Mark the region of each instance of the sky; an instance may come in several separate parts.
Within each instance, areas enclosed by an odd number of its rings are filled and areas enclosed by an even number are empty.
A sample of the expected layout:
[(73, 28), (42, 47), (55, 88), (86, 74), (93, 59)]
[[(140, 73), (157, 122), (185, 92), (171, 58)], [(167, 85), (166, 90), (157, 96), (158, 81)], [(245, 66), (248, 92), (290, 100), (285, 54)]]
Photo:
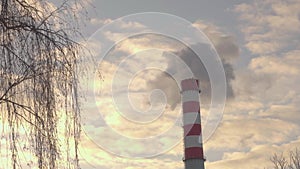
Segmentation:
[[(240, 168), (251, 169), (271, 168), (270, 157), (275, 153), (285, 153), (300, 146), (300, 75), (300, 0), (229, 0), (225, 1), (209, 0), (191, 0), (187, 1), (171, 0), (160, 1), (156, 0), (148, 1), (129, 0), (125, 1), (105, 0), (90, 0), (83, 3), (86, 14), (82, 19), (85, 24), (82, 28), (84, 39), (80, 40), (89, 48), (93, 59), (88, 59), (82, 64), (87, 67), (90, 74), (82, 79), (82, 85), (87, 95), (82, 107), (83, 131), (79, 150), (81, 168), (86, 169), (100, 168), (105, 169), (142, 169), (167, 168), (184, 169), (181, 113), (180, 80), (192, 76), (200, 80), (201, 96), (201, 116), (203, 124), (205, 167), (209, 169), (217, 168), (228, 169)], [(95, 70), (100, 73), (99, 77), (94, 74)], [(54, 0), (53, 4), (60, 4)]]
[[(93, 131), (105, 128), (105, 123), (114, 131), (103, 131), (103, 136), (89, 138), (96, 144), (90, 144), (88, 139), (82, 144), (86, 153), (82, 162), (82, 168), (124, 168), (128, 169), (155, 168), (173, 168), (180, 169), (184, 168), (182, 160), (183, 154), (183, 147), (180, 124), (175, 119), (180, 116), (180, 100), (177, 73), (188, 67), (196, 78), (200, 78), (202, 120), (204, 127), (204, 149), (207, 160), (205, 164), (206, 168), (243, 168), (247, 169), (270, 168), (271, 164), (269, 158), (275, 153), (286, 153), (300, 145), (300, 108), (300, 91), (299, 82), (300, 62), (299, 58), (300, 50), (300, 1), (295, 0), (239, 1), (193, 1), (138, 1), (130, 0), (128, 1), (90, 1), (90, 10), (91, 17), (87, 24), (85, 35), (90, 38), (89, 42), (96, 54), (101, 53), (103, 43), (97, 37), (99, 33), (106, 32), (104, 37), (116, 44), (99, 63), (100, 71), (103, 77), (102, 82), (95, 81), (96, 87), (101, 89), (96, 97), (97, 107), (94, 111), (99, 111), (91, 116), (103, 114), (102, 125), (97, 126), (97, 120), (93, 121), (94, 127), (89, 126), (86, 134), (88, 138)], [(224, 110), (210, 111), (210, 107), (221, 102), (213, 103), (213, 90), (222, 93), (220, 86), (210, 78), (208, 67), (213, 67), (211, 71), (213, 75), (217, 68), (197, 60), (194, 53), (181, 43), (184, 38), (177, 41), (167, 36), (146, 34), (138, 36), (130, 36), (142, 30), (151, 29), (144, 19), (129, 20), (124, 16), (145, 12), (152, 12), (165, 13), (184, 18), (194, 27), (202, 31), (211, 43), (205, 46), (194, 43), (187, 44), (188, 47), (199, 49), (203, 58), (216, 55), (209, 50), (212, 43), (223, 66), (226, 77), (226, 97)], [(181, 133), (167, 135), (163, 138), (157, 137), (169, 128), (174, 133)], [(143, 138), (145, 142), (138, 142), (124, 139), (129, 137)], [(152, 24), (157, 24), (161, 27), (166, 26), (158, 21), (164, 17), (156, 17)], [(213, 123), (218, 126), (213, 130), (205, 128), (208, 123)], [(207, 120), (209, 117), (223, 117), (214, 122)], [(172, 27), (171, 21), (169, 31), (176, 29), (180, 30), (182, 25)], [(122, 137), (110, 136), (110, 132), (118, 132)], [(148, 120), (148, 115), (139, 116), (145, 109), (150, 115)], [(99, 31), (102, 25), (111, 25)], [(97, 145), (107, 145), (97, 150)], [(202, 45), (201, 38), (196, 37)], [(102, 139), (113, 137), (113, 140)], [(184, 65), (177, 66), (180, 61)], [(155, 68), (149, 70), (149, 65)], [(113, 20), (120, 18), (117, 23)], [(112, 152), (106, 153), (107, 148)], [(141, 126), (138, 122), (145, 122)], [(153, 141), (151, 137), (158, 138)], [(152, 157), (143, 158), (148, 155)]]

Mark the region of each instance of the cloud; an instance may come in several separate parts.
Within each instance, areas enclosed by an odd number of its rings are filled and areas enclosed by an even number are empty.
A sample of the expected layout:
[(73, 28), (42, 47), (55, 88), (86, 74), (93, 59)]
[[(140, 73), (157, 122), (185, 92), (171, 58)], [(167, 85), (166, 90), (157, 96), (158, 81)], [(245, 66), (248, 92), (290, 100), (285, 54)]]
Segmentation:
[(294, 59), (289, 59), (286, 57), (281, 58), (279, 57), (265, 56), (264, 58), (263, 56), (261, 57), (255, 58), (251, 60), (250, 67), (252, 69), (257, 73), (260, 74), (260, 73), (265, 74), (275, 74), (279, 76), (286, 75), (295, 75), (299, 74), (299, 67), (300, 62), (296, 62), (298, 61)]
[(278, 43), (274, 42), (268, 42), (260, 40), (256, 40), (258, 41), (251, 41), (246, 44), (246, 47), (251, 51), (254, 53), (261, 54), (266, 54), (275, 52), (280, 49), (280, 45)]
[(264, 104), (288, 104), (292, 100), (297, 99), (296, 94), (300, 93), (300, 89), (297, 84), (299, 83), (299, 78), (298, 73), (300, 70), (299, 66), (300, 64), (299, 60), (297, 56), (300, 54), (299, 50), (291, 50), (291, 51), (284, 53), (276, 55), (263, 56), (252, 59), (249, 64), (247, 69), (237, 72), (236, 79), (233, 84), (234, 86), (235, 92), (240, 100), (254, 101), (258, 101)]
[(296, 124), (299, 122), (300, 118), (299, 111), (300, 113), (300, 108), (298, 107), (299, 101), (299, 99), (296, 100), (298, 101), (287, 104), (274, 104), (269, 107), (265, 112), (260, 113), (260, 116), (266, 118), (270, 118), (270, 117), (278, 119), (281, 119), (289, 122), (292, 124)]
[(254, 54), (269, 54), (281, 51), (291, 46), (295, 47), (293, 44), (299, 43), (300, 26), (299, 13), (300, 3), (298, 0), (284, 1), (268, 0), (270, 1), (256, 1), (253, 3), (243, 3), (235, 6), (234, 11), (240, 14), (240, 19), (243, 23), (241, 27), (241, 31), (245, 34), (246, 48)]
[[(200, 21), (196, 21), (193, 25), (203, 31), (213, 43), (222, 61), (226, 76), (227, 88), (227, 98), (230, 99), (234, 97), (233, 89), (232, 88), (231, 83), (235, 76), (234, 73), (232, 63), (238, 58), (239, 54), (239, 49), (233, 37), (224, 33), (220, 32), (216, 26), (210, 25), (206, 25)], [(169, 60), (168, 67), (166, 71), (172, 74), (176, 74), (185, 73), (182, 71), (187, 68), (191, 70), (195, 77), (200, 80), (200, 87), (202, 91), (201, 96), (201, 105), (209, 105), (211, 101), (211, 86), (209, 77), (204, 64), (190, 47), (186, 47), (180, 50), (174, 52), (187, 66), (182, 67), (178, 66), (178, 63), (173, 61), (174, 60)], [(168, 98), (173, 98), (171, 102), (167, 102), (173, 107), (180, 103), (180, 94), (175, 95), (174, 92), (179, 93), (178, 85), (176, 81), (172, 79), (170, 74), (163, 73), (155, 80), (150, 83), (152, 89), (156, 88), (163, 89), (168, 89), (166, 94)], [(210, 46), (206, 44), (202, 44), (198, 43), (191, 47), (196, 48), (199, 52), (200, 50), (203, 57), (209, 57), (213, 55), (213, 51), (212, 51)]]
[(163, 51), (175, 51), (184, 47), (178, 42), (174, 42), (174, 39), (172, 39), (168, 37), (162, 36), (164, 35), (151, 34), (147, 34), (139, 35), (131, 37), (130, 37), (119, 43), (115, 46), (115, 50), (120, 51), (126, 52), (129, 56), (130, 55), (149, 49), (159, 49)]
[[(117, 44), (100, 66), (103, 71), (104, 82), (98, 82), (104, 85), (101, 89), (109, 90), (109, 86), (112, 82), (111, 79), (116, 78), (115, 71), (120, 68), (120, 74), (123, 78), (118, 81), (123, 85), (128, 85), (129, 96), (137, 108), (142, 110), (149, 108), (149, 101), (148, 94), (143, 97), (143, 92), (150, 92), (156, 89), (161, 90), (165, 95), (168, 104), (165, 110), (166, 118), (160, 118), (159, 123), (153, 123), (153, 125), (146, 126), (142, 128), (136, 128), (136, 124), (132, 125), (120, 117), (114, 117), (110, 121), (110, 118), (105, 119), (109, 121), (116, 122), (113, 127), (124, 134), (135, 137), (144, 137), (147, 135), (154, 135), (166, 129), (171, 122), (167, 120), (173, 118), (175, 114), (168, 114), (168, 112), (175, 112), (180, 113), (180, 92), (179, 83), (175, 81), (173, 75), (181, 72), (185, 64), (192, 69), (201, 82), (202, 96), (202, 112), (206, 112), (206, 108), (205, 104), (210, 105), (210, 82), (205, 67), (195, 54), (189, 49), (179, 42), (163, 36), (150, 34), (145, 34), (147, 35), (131, 37)], [(239, 50), (232, 36), (226, 35), (212, 27), (205, 29), (209, 32), (211, 28), (210, 36), (214, 39), (218, 51), (223, 62), (229, 83), (234, 79), (232, 63), (238, 58)], [(98, 108), (103, 111), (108, 112), (105, 116), (112, 116), (114, 110), (107, 109), (111, 103), (104, 100), (108, 98), (101, 97), (99, 101), (102, 106)], [(212, 51), (208, 45), (204, 44), (197, 44), (196, 47), (203, 50), (203, 55), (210, 55)], [(146, 70), (148, 64), (162, 69), (150, 69)], [(175, 154), (182, 157), (182, 150), (178, 149)], [(160, 54), (152, 51), (152, 49), (161, 50)], [(125, 82), (127, 78), (131, 79), (130, 83)], [(233, 97), (233, 93), (229, 93), (229, 98)], [(155, 104), (156, 100), (152, 100), (151, 104)], [(125, 36), (122, 33), (117, 36)], [(227, 91), (232, 92), (231, 87)], [(142, 70), (140, 73), (136, 70)], [(130, 54), (135, 54), (129, 57)], [(158, 99), (158, 96), (153, 98)], [(111, 38), (113, 41), (115, 38)], [(155, 149), (158, 147), (152, 147)]]
[(224, 154), (224, 159), (221, 161), (211, 162), (205, 163), (207, 164), (207, 168), (221, 168), (228, 169), (237, 168), (254, 169), (269, 168), (273, 168), (273, 164), (271, 163), (270, 158), (275, 153), (284, 153), (284, 155), (288, 155), (289, 151), (293, 151), (297, 147), (299, 147), (300, 143), (300, 142), (299, 138), (295, 141), (289, 142), (285, 144), (279, 146), (274, 144), (268, 145), (261, 145), (253, 146), (249, 151), (243, 152), (242, 151), (236, 152), (229, 152)]
[(234, 36), (221, 32), (220, 28), (210, 23), (208, 23), (199, 20), (194, 23), (193, 22), (193, 26), (199, 29), (204, 32), (207, 37), (209, 38), (219, 54), (223, 60), (226, 60), (226, 62), (230, 62), (234, 61), (240, 56), (240, 52), (239, 47)]
[(271, 54), (262, 54), (258, 57), (252, 58), (248, 66), (244, 69), (237, 71), (233, 82), (233, 86), (235, 97), (232, 102), (228, 102), (224, 114), (223, 121), (214, 135), (205, 145), (206, 150), (210, 161), (207, 166), (214, 168), (253, 168), (270, 167), (269, 157), (275, 152), (279, 152), (282, 150), (287, 150), (300, 145), (298, 136), (300, 127), (298, 123), (299, 119), (299, 109), (298, 105), (300, 101), (299, 95), (300, 91), (298, 84), (300, 80), (298, 75), (300, 69), (299, 54), (299, 50), (295, 49), (287, 52), (278, 52)]
[(232, 82), (235, 97), (231, 102), (227, 102), (222, 123), (209, 141), (204, 145), (208, 159), (207, 168), (252, 168), (272, 167), (269, 158), (275, 152), (288, 151), (295, 147), (299, 147), (299, 116), (300, 90), (298, 85), (300, 81), (299, 74), (300, 69), (299, 54), (299, 29), (295, 29), (299, 26), (299, 1), (278, 1), (270, 0), (268, 1), (256, 1), (252, 3), (243, 3), (236, 6), (235, 10), (240, 16), (241, 23), (240, 24), (241, 31), (245, 36), (245, 42), (244, 47), (254, 54), (247, 67), (240, 68), (235, 71), (235, 78)]
[[(105, 38), (115, 43), (121, 43), (118, 41), (126, 39), (127, 41), (132, 36), (138, 31), (146, 31), (148, 27), (139, 22), (131, 21), (125, 21), (121, 19), (118, 19), (113, 21), (109, 19), (104, 19), (106, 20), (100, 19), (94, 19), (94, 22), (97, 23), (97, 21), (100, 25), (101, 23), (105, 24), (105, 23), (109, 25), (108, 27), (104, 27), (103, 30), (102, 29)], [(135, 39), (135, 37), (132, 38)]]
[[(164, 98), (159, 95), (156, 97), (156, 92), (151, 92), (151, 90), (147, 90), (148, 82), (157, 77), (162, 71), (158, 69), (143, 69), (147, 67), (144, 64), (153, 62), (153, 65), (165, 64), (165, 58), (158, 54), (162, 52), (152, 53), (140, 53), (131, 57), (131, 58), (122, 62), (125, 65), (119, 65), (119, 60), (112, 62), (104, 60), (99, 64), (99, 68), (102, 73), (103, 80), (95, 78), (95, 89), (96, 103), (89, 103), (92, 108), (88, 107), (87, 112), (82, 112), (82, 118), (87, 120), (84, 122), (85, 130), (89, 135), (94, 135), (93, 139), (98, 138), (102, 142), (106, 140), (105, 145), (118, 148), (122, 146), (125, 150), (121, 149), (122, 153), (134, 153), (143, 155), (144, 152), (154, 152), (163, 149), (172, 143), (179, 141), (177, 136), (181, 137), (183, 133), (173, 132), (175, 135), (166, 139), (158, 140), (161, 147), (152, 146), (145, 146), (144, 144), (150, 145), (145, 139), (145, 143), (134, 146), (130, 149), (127, 145), (132, 143), (117, 137), (114, 139), (114, 135), (110, 135), (111, 130), (107, 130), (110, 128), (114, 131), (120, 133), (126, 137), (143, 138), (154, 137), (167, 131), (173, 126), (175, 122), (174, 119), (179, 118), (181, 112), (179, 107), (173, 111), (168, 106), (164, 107), (162, 114), (158, 114), (158, 118), (148, 123), (142, 124), (130, 120), (121, 115), (136, 113), (141, 115), (145, 120), (149, 114), (142, 112), (150, 108), (162, 107), (156, 104), (164, 102), (156, 99)], [(115, 98), (113, 98), (111, 89), (113, 83), (117, 84), (116, 90), (114, 94)], [(181, 126), (176, 123), (174, 130), (181, 131)], [(129, 98), (131, 100), (130, 104), (126, 104)], [(132, 107), (138, 110), (136, 111), (132, 111)], [(103, 134), (94, 136), (100, 132)], [(99, 119), (102, 115), (103, 120)], [(101, 164), (101, 166), (106, 166), (105, 164)], [(146, 57), (146, 59), (142, 58), (141, 56)], [(154, 53), (156, 57), (152, 57)], [(119, 140), (115, 142), (111, 140)]]
[[(197, 78), (201, 80), (202, 95), (203, 99), (203, 103), (210, 101), (210, 84), (208, 75), (202, 62), (198, 58), (193, 51), (192, 51), (179, 41), (162, 35), (148, 34), (129, 37), (115, 45), (111, 52), (114, 56), (110, 58), (116, 58), (115, 56), (120, 56), (123, 58), (136, 53), (147, 50), (156, 49), (163, 51), (166, 58), (171, 54), (176, 55), (190, 68)], [(227, 94), (228, 98), (232, 98), (234, 94), (231, 86), (231, 82), (234, 78), (233, 67), (232, 65), (239, 55), (239, 48), (237, 45), (233, 36), (222, 33), (217, 27), (211, 24), (206, 24), (200, 21), (196, 21), (193, 25), (195, 27), (203, 30), (212, 42), (221, 58), (226, 75), (227, 85)], [(156, 80), (152, 80), (148, 82), (149, 86), (148, 90), (152, 90), (156, 88), (167, 92), (165, 96), (169, 99), (168, 103), (173, 109), (180, 102), (180, 95), (175, 92), (179, 93), (179, 84), (172, 79), (171, 74), (174, 73), (179, 73), (182, 67), (178, 67), (178, 59), (176, 60), (168, 59), (166, 63), (168, 67), (165, 72), (173, 72), (170, 74), (166, 73), (161, 73), (161, 75), (157, 76)], [(132, 30), (127, 30), (126, 33), (122, 32), (105, 32), (105, 36), (112, 41), (124, 38), (128, 35), (127, 32), (132, 32)], [(203, 44), (198, 44), (193, 46), (202, 50), (203, 56), (208, 55), (212, 55), (212, 51), (210, 51), (210, 46)], [(128, 65), (128, 67), (135, 65), (137, 64)]]
[(90, 21), (90, 23), (94, 25), (97, 25), (100, 26), (98, 25), (102, 26), (113, 22), (113, 20), (109, 18), (105, 19), (95, 18), (91, 18)]
[[(274, 152), (297, 144), (300, 127), (298, 123), (300, 98), (299, 97), (300, 90), (297, 85), (300, 81), (299, 76), (299, 51), (295, 49), (297, 45), (287, 45), (293, 42), (298, 42), (297, 37), (298, 30), (290, 25), (298, 25), (299, 15), (295, 8), (292, 4), (275, 2), (271, 0), (264, 2), (257, 1), (252, 4), (241, 4), (236, 6), (235, 10), (240, 16), (242, 23), (241, 30), (245, 35), (245, 47), (255, 55), (250, 61), (248, 67), (243, 67), (234, 72), (234, 64), (240, 54), (240, 50), (232, 35), (227, 35), (215, 26), (201, 21), (194, 22), (194, 26), (204, 31), (215, 46), (222, 60), (226, 72), (230, 102), (226, 106), (223, 121), (214, 135), (204, 146), (208, 159), (207, 168), (256, 168), (269, 165), (268, 160), (270, 155)], [(123, 69), (123, 76), (127, 77), (135, 70), (143, 70), (149, 62), (162, 65), (161, 71), (153, 70), (146, 70), (138, 73), (132, 77), (132, 81), (128, 87), (131, 92), (136, 107), (142, 110), (149, 108), (149, 97), (140, 93), (160, 88), (166, 95), (168, 105), (167, 110), (177, 109), (180, 100), (178, 83), (171, 77), (180, 67), (176, 61), (168, 59), (170, 55), (175, 54), (185, 63), (192, 68), (201, 81), (202, 95), (201, 104), (209, 104), (210, 96), (210, 82), (206, 71), (202, 63), (198, 60), (193, 59), (196, 55), (183, 45), (165, 37), (149, 34), (147, 35), (131, 37), (116, 45), (103, 67), (103, 72), (108, 72), (105, 76), (106, 86), (110, 83), (106, 78), (112, 78), (113, 69), (117, 68), (123, 59), (127, 59), (129, 55), (152, 49), (166, 50), (164, 54), (150, 53), (146, 55), (136, 55), (128, 60)], [(182, 156), (182, 143), (171, 151), (161, 157), (133, 162), (128, 164), (130, 160), (125, 160), (118, 163), (98, 164), (102, 167), (115, 166), (117, 168), (131, 168), (128, 166), (135, 166), (135, 168), (158, 168), (168, 163), (167, 167), (184, 167), (179, 157)], [(144, 136), (154, 130), (160, 131), (157, 125), (142, 129), (137, 129), (121, 119), (116, 120), (108, 114), (109, 120), (125, 126), (115, 126), (118, 130), (132, 136)], [(124, 32), (107, 32), (106, 36), (112, 41), (127, 36)], [(208, 47), (198, 43), (195, 47), (204, 49)], [(102, 105), (106, 107), (109, 102), (102, 100)], [(287, 27), (281, 26), (286, 17)], [(124, 79), (120, 79), (120, 84), (125, 85)], [(298, 2), (292, 1), (296, 7)], [(112, 112), (108, 108), (104, 111)], [(95, 149), (91, 153), (97, 154)], [(146, 147), (150, 149), (158, 147)], [(163, 123), (167, 122), (166, 118)]]
[[(163, 154), (150, 158), (142, 158), (138, 159), (128, 158), (119, 157), (113, 154), (111, 154), (100, 148), (89, 140), (84, 134), (81, 138), (82, 138), (80, 152), (81, 163), (81, 167), (92, 168), (100, 168), (98, 167), (105, 168), (132, 168), (130, 167), (139, 168), (146, 168), (148, 169), (159, 168), (162, 166), (166, 167), (170, 167), (178, 169), (183, 168), (182, 155), (182, 144), (179, 144), (172, 149)], [(154, 149), (158, 149), (160, 147), (145, 147), (146, 150), (151, 151)], [(124, 146), (126, 147), (130, 146), (134, 148), (134, 145), (129, 145), (125, 143)], [(139, 149), (135, 150), (139, 152)]]
[[(181, 58), (175, 56), (174, 52), (184, 48), (184, 45), (180, 43), (180, 42), (165, 36), (152, 34), (145, 34), (143, 35), (135, 36), (128, 38), (123, 41), (119, 42), (110, 52), (107, 56), (107, 61), (105, 61), (100, 65), (100, 69), (104, 71), (103, 77), (104, 76), (108, 78), (104, 78), (105, 83), (112, 83), (111, 79), (115, 78), (127, 79), (126, 82), (131, 82), (131, 84), (122, 84), (125, 85), (129, 85), (129, 92), (141, 93), (150, 92), (156, 89), (161, 90), (164, 92), (168, 102), (168, 106), (171, 106), (173, 110), (179, 101), (180, 101), (179, 88), (178, 84), (173, 81), (172, 77), (165, 78), (164, 75), (169, 65), (169, 62), (180, 62)], [(119, 68), (121, 70), (116, 73), (122, 74), (122, 78), (121, 76), (116, 77), (115, 70), (116, 72)], [(159, 78), (166, 83), (156, 82)], [(158, 86), (154, 87), (153, 82), (163, 86)], [(105, 66), (108, 62), (112, 66)], [(112, 69), (114, 66), (114, 71), (107, 71)], [(105, 67), (101, 68), (101, 66), (102, 65)], [(170, 55), (166, 55), (167, 52)], [(123, 79), (122, 82), (125, 82)], [(124, 36), (123, 34), (120, 36)]]
[(207, 151), (208, 150), (221, 149), (228, 152), (241, 151), (247, 151), (253, 147), (260, 145), (276, 144), (279, 145), (284, 144), (292, 140), (297, 139), (297, 135), (300, 128), (297, 124), (293, 124), (287, 121), (277, 119), (273, 118), (255, 118), (255, 115), (251, 115), (245, 116), (239, 115), (241, 116), (236, 116), (236, 119), (228, 119), (228, 117), (224, 117), (224, 119), (220, 126), (220, 127), (209, 142), (207, 142), (205, 147)]

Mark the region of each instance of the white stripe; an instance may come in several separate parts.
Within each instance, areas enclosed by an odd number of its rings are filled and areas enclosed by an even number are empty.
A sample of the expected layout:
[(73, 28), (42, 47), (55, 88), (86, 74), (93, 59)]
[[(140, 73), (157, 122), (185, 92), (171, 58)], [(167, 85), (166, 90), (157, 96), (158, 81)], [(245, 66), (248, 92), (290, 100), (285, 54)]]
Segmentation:
[(199, 102), (199, 91), (197, 90), (190, 90), (182, 92), (182, 102), (195, 101)]
[(185, 163), (184, 161), (185, 167), (187, 169), (196, 169), (194, 168), (199, 169), (204, 169), (204, 159), (200, 159), (196, 158), (195, 159), (191, 158), (192, 159), (186, 159)]
[(186, 136), (184, 140), (184, 142), (185, 148), (196, 147), (202, 147), (202, 137), (200, 136)]
[(183, 125), (196, 124), (200, 124), (200, 114), (197, 112), (190, 112), (188, 113), (184, 113), (183, 116)]

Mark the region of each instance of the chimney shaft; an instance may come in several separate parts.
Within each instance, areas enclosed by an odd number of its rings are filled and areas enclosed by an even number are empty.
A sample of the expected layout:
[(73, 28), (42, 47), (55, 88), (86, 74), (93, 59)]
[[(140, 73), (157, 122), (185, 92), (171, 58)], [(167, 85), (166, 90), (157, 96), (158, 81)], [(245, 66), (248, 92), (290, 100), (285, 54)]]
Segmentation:
[(201, 126), (201, 117), (200, 113), (199, 94), (200, 93), (199, 86), (199, 81), (196, 79), (186, 79), (181, 82), (181, 86), (182, 92), (181, 90), (182, 100), (183, 119), (184, 137), (184, 157), (185, 169), (204, 169), (204, 161), (205, 161), (203, 153), (202, 135)]

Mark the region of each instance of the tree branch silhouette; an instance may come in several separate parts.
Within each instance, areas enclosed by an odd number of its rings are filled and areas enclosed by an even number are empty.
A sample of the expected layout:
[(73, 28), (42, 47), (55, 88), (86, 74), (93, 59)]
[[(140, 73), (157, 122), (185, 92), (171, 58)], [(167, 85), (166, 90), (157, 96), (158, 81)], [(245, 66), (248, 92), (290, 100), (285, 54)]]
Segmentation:
[[(37, 158), (36, 164), (40, 169), (45, 168), (78, 168), (78, 148), (80, 132), (80, 113), (77, 90), (77, 73), (80, 44), (73, 40), (72, 37), (80, 35), (78, 28), (75, 27), (76, 21), (76, 9), (72, 8), (69, 1), (63, 1), (59, 7), (54, 7), (44, 0), (1, 0), (0, 9), (0, 51), (1, 55), (0, 60), (0, 107), (2, 123), (3, 125), (7, 123), (9, 127), (8, 138), (12, 168), (22, 167), (22, 162), (19, 157), (20, 150), (17, 145), (23, 140), (19, 138), (19, 128), (20, 124), (25, 125), (28, 132), (27, 138), (30, 142), (33, 151), (29, 151)], [(67, 148), (66, 157), (62, 160), (61, 144), (59, 140), (61, 128), (58, 128), (58, 122), (64, 113), (64, 143)], [(74, 144), (74, 148), (69, 147), (71, 143)], [(66, 165), (58, 161), (66, 161)]]

